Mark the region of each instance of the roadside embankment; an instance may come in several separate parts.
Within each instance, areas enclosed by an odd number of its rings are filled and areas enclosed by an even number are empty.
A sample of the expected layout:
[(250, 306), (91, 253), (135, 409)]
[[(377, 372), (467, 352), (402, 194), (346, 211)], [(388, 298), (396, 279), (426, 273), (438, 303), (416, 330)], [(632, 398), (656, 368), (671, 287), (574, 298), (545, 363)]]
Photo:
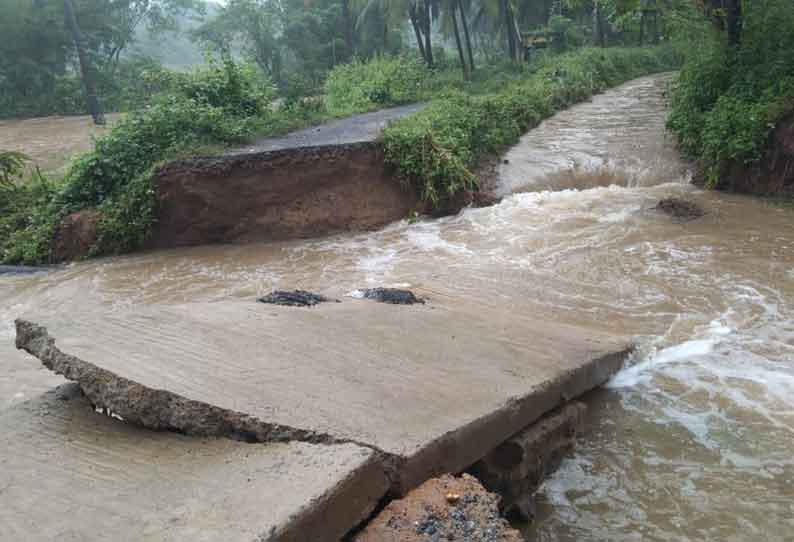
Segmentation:
[[(95, 150), (75, 161), (61, 187), (43, 187), (31, 205), (14, 205), (14, 217), (5, 229), (0, 223), (0, 249), (5, 263), (42, 263), (129, 252), (145, 248), (249, 239), (274, 239), (320, 235), (343, 229), (368, 229), (414, 212), (451, 213), (479, 198), (477, 193), (486, 190), (477, 167), (555, 112), (629, 79), (675, 68), (679, 60), (671, 48), (663, 47), (584, 49), (550, 57), (519, 70), (513, 81), (497, 92), (477, 96), (453, 89), (441, 90), (423, 111), (414, 105), (357, 116), (271, 140), (257, 141), (252, 148), (174, 162), (176, 156), (195, 155), (208, 145), (229, 146), (250, 132), (250, 121), (223, 117), (222, 112), (190, 102), (179, 107), (167, 101), (127, 118), (97, 143)], [(336, 146), (334, 166), (324, 170), (306, 149)], [(349, 145), (367, 142), (381, 147), (374, 156), (345, 155)], [(365, 137), (333, 137), (340, 125), (363, 130)], [(241, 210), (240, 223), (234, 224), (229, 210), (237, 205)], [(386, 176), (407, 193), (398, 195), (396, 187), (385, 186)], [(226, 208), (214, 201), (219, 193), (230, 202)], [(271, 197), (277, 189), (288, 192), (284, 198)], [(200, 213), (200, 220), (190, 224), (188, 217)], [(228, 158), (241, 152), (249, 158)], [(377, 205), (387, 192), (382, 210)], [(70, 232), (77, 232), (81, 238), (73, 240)], [(169, 226), (183, 231), (165, 232)], [(384, 131), (387, 122), (397, 121)]]
[[(729, 163), (714, 184), (714, 188), (741, 193), (786, 198), (794, 197), (794, 115), (789, 115), (778, 122), (767, 138), (766, 143), (762, 146), (759, 159), (751, 162), (734, 160)], [(701, 171), (694, 181), (701, 185), (709, 184), (705, 172)]]

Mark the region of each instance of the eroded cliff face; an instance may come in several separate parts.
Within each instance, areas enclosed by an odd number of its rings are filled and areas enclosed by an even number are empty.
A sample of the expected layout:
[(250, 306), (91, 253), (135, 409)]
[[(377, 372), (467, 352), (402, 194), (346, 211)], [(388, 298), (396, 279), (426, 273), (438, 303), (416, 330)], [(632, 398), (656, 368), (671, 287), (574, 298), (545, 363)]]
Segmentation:
[(761, 159), (757, 162), (750, 164), (739, 162), (732, 164), (718, 182), (717, 188), (742, 193), (773, 196), (794, 196), (794, 113), (781, 120), (771, 134)]
[(381, 145), (375, 143), (356, 143), (346, 145), (313, 147), (195, 159), (169, 164), (158, 173), (155, 179), (158, 206), (156, 226), (149, 246), (157, 248), (237, 241), (270, 240), (310, 237), (351, 229), (372, 229), (422, 211), (423, 206), (415, 190), (398, 180), (384, 164)]

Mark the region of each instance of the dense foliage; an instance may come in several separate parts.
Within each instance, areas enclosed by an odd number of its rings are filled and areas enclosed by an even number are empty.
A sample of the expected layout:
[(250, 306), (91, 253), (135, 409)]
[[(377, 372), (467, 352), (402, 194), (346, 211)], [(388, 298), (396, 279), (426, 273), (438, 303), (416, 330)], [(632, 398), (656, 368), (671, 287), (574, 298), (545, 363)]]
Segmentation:
[(188, 150), (195, 152), (209, 145), (227, 145), (244, 141), (259, 132), (268, 114), (272, 97), (272, 86), (253, 69), (238, 65), (228, 60), (180, 76), (168, 84), (171, 90), (155, 97), (151, 105), (129, 114), (108, 134), (98, 140), (94, 150), (78, 158), (58, 187), (34, 187), (31, 194), (26, 194), (29, 185), (15, 187), (9, 195), (36, 205), (28, 208), (28, 219), (17, 222), (0, 238), (1, 260), (34, 263), (46, 262), (55, 225), (68, 213), (87, 208), (100, 208), (103, 217), (98, 228), (98, 242), (94, 250), (98, 253), (122, 252), (138, 247), (147, 238), (152, 224), (154, 197), (151, 181), (152, 168), (158, 163)]
[(454, 90), (419, 113), (392, 125), (384, 133), (386, 159), (408, 180), (416, 184), (425, 199), (436, 203), (461, 191), (476, 189), (476, 180), (471, 171), (481, 157), (515, 142), (522, 133), (556, 111), (584, 99), (606, 88), (644, 74), (672, 69), (677, 66), (678, 57), (670, 47), (627, 49), (584, 49), (558, 56), (546, 58), (519, 80), (512, 83), (498, 93), (476, 96)]
[(681, 148), (689, 157), (699, 159), (707, 170), (709, 184), (716, 185), (724, 168), (734, 161), (751, 162), (759, 158), (770, 133), (778, 121), (794, 109), (794, 10), (788, 0), (765, 0), (756, 2), (743, 2), (743, 25), (739, 43), (731, 44), (722, 24), (715, 24), (699, 12), (689, 12), (690, 27), (681, 30), (686, 60), (673, 96), (669, 127), (677, 135)]
[[(75, 42), (65, 21), (64, 0), (4, 0), (0, 6), (0, 118), (82, 113), (87, 111), (76, 58)], [(127, 109), (127, 91), (136, 85), (137, 75), (142, 67), (140, 60), (126, 54), (134, 42), (138, 31), (145, 28), (157, 33), (176, 28), (177, 17), (187, 12), (202, 12), (204, 3), (194, 0), (72, 0), (87, 56), (98, 91), (108, 110)]]
[(384, 56), (375, 58), (368, 62), (357, 60), (338, 67), (331, 72), (325, 84), (325, 100), (328, 111), (334, 115), (341, 115), (381, 108), (385, 106), (398, 105), (418, 101), (433, 74), (418, 58), (402, 56), (390, 57)]

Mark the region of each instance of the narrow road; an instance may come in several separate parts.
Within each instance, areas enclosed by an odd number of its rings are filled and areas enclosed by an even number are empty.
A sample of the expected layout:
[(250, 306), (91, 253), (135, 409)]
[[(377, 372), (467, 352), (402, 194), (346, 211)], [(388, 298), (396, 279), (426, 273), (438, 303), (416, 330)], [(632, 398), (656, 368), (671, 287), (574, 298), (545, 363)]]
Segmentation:
[(369, 142), (377, 139), (388, 124), (393, 121), (410, 115), (424, 108), (426, 103), (402, 106), (353, 116), (293, 132), (284, 136), (276, 138), (269, 137), (257, 140), (254, 144), (231, 151), (231, 154), (264, 152), (296, 148)]

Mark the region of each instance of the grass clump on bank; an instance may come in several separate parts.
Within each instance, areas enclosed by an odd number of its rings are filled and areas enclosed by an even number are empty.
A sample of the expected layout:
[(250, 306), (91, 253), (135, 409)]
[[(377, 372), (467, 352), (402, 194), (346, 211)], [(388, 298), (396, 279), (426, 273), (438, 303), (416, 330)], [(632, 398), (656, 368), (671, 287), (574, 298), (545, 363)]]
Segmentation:
[(509, 84), (499, 93), (473, 95), (454, 90), (435, 100), (423, 111), (393, 124), (384, 133), (385, 156), (388, 163), (419, 189), (423, 198), (437, 204), (461, 191), (474, 190), (477, 182), (471, 171), (481, 158), (517, 141), (522, 134), (548, 116), (607, 88), (646, 74), (674, 69), (679, 63), (678, 56), (671, 47), (646, 48), (582, 49), (557, 56), (549, 56), (537, 64), (521, 78)]
[(794, 13), (788, 0), (771, 0), (763, 3), (743, 3), (743, 20), (739, 43), (731, 44), (727, 35), (701, 16), (692, 36), (682, 38), (682, 49), (685, 54), (685, 62), (673, 93), (668, 127), (677, 137), (681, 149), (689, 158), (699, 160), (705, 170), (707, 185), (718, 188), (722, 175), (732, 163), (750, 164), (760, 159), (769, 140), (770, 134), (780, 120), (794, 112)]

